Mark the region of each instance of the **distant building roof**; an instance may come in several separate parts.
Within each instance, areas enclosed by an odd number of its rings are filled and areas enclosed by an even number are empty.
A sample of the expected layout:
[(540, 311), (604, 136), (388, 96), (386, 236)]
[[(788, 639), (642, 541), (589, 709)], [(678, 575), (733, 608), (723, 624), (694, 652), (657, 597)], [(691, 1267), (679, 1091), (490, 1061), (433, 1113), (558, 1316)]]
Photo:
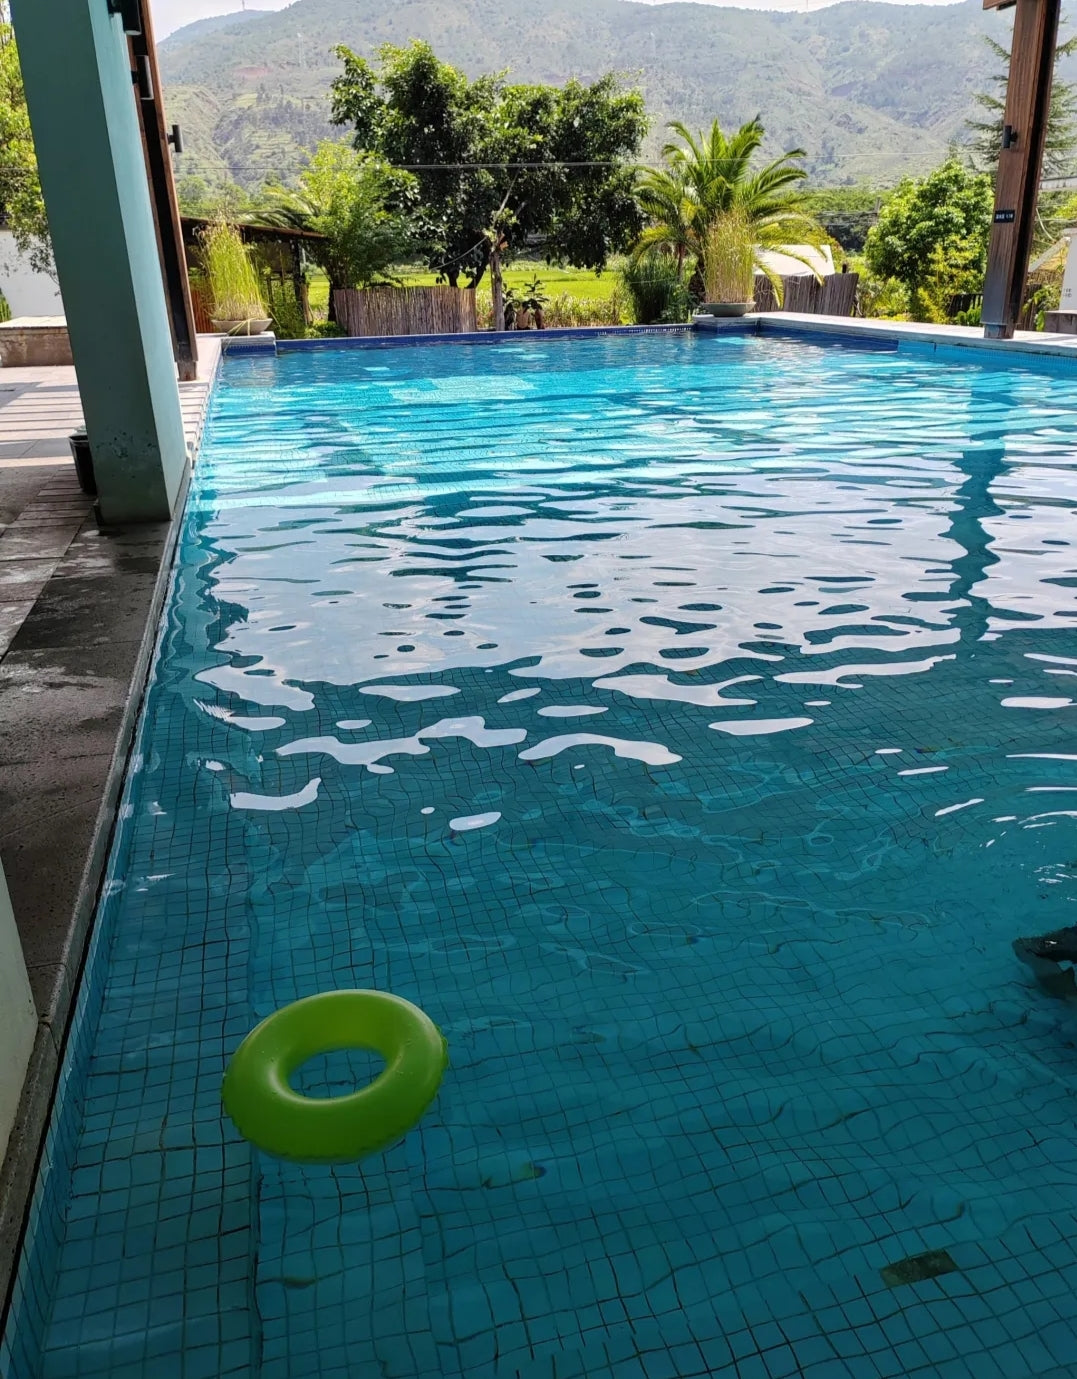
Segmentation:
[[(294, 243), (305, 241), (324, 241), (325, 236), (319, 232), (295, 228), (270, 226), (245, 222), (236, 222), (236, 226), (245, 242), (261, 242)], [(216, 222), (211, 218), (181, 215), (185, 243), (192, 243), (198, 231)]]
[(822, 277), (833, 275), (835, 271), (832, 253), (828, 244), (820, 248), (808, 245), (789, 245), (783, 250), (765, 250), (760, 252), (759, 260), (768, 269), (780, 277), (813, 274)]
[(1071, 238), (1077, 231), (1071, 230), (1065, 233), (1031, 263), (1029, 267), (1029, 273), (1049, 273), (1063, 271), (1066, 265)]

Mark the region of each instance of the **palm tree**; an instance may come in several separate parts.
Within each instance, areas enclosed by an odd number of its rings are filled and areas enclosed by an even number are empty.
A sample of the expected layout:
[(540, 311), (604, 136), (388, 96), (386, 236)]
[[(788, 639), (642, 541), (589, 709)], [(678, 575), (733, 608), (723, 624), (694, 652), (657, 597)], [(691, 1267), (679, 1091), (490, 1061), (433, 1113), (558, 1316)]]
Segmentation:
[(803, 207), (803, 195), (795, 188), (807, 175), (795, 161), (806, 156), (804, 150), (793, 149), (755, 172), (751, 166), (765, 135), (758, 117), (727, 137), (716, 120), (709, 133), (694, 134), (679, 121), (668, 126), (678, 141), (669, 141), (663, 150), (666, 168), (641, 171), (636, 194), (649, 223), (632, 251), (633, 262), (656, 252), (671, 253), (682, 269), (689, 255), (694, 256), (698, 273), (705, 273), (707, 241), (725, 221), (746, 221), (753, 237), (755, 264), (767, 272), (759, 257), (761, 251), (802, 243), (818, 245), (826, 235)]

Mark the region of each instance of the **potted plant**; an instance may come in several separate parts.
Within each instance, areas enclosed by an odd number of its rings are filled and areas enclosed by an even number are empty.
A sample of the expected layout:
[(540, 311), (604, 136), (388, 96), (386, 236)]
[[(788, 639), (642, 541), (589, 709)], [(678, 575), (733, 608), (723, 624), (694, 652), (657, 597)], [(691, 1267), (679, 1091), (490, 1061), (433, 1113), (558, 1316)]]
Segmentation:
[(701, 314), (728, 317), (744, 315), (753, 308), (754, 278), (756, 255), (752, 229), (748, 216), (737, 207), (716, 216), (707, 227), (703, 240), (703, 261), (701, 265), (706, 302), (699, 308)]
[(237, 228), (221, 220), (206, 228), (202, 235), (202, 253), (206, 277), (213, 303), (212, 321), (215, 328), (230, 335), (256, 335), (268, 329), (271, 323), (256, 272)]
[(549, 297), (544, 291), (543, 285), (537, 275), (524, 285), (524, 295), (520, 305), (529, 313), (534, 323), (534, 328), (541, 330), (545, 324), (544, 315), (545, 309), (549, 304)]

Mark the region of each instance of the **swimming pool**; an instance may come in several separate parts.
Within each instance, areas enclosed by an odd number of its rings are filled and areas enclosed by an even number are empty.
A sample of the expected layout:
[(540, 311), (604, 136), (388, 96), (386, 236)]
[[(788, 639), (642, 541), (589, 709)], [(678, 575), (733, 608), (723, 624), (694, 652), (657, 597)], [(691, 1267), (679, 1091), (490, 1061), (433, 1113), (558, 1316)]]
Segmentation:
[[(754, 337), (684, 334), (233, 357), (216, 389), (49, 1150), (0, 1365), (10, 1377), (600, 1379), (869, 1379), (903, 1375), (1020, 1379), (1057, 1370), (1077, 1355), (1076, 1009), (1047, 999), (1012, 956), (1011, 939), (1071, 922), (1076, 874), (1076, 374), (1068, 362), (1030, 369), (917, 347), (871, 351)], [(222, 1118), (218, 1090), (226, 1058), (258, 1018), (302, 995), (347, 986), (387, 988), (421, 1004), (447, 1032), (453, 1063), (433, 1112), (400, 1146), (358, 1168), (296, 1167), (257, 1155)], [(348, 1090), (362, 1069), (329, 1060), (306, 1076), (307, 1090)]]

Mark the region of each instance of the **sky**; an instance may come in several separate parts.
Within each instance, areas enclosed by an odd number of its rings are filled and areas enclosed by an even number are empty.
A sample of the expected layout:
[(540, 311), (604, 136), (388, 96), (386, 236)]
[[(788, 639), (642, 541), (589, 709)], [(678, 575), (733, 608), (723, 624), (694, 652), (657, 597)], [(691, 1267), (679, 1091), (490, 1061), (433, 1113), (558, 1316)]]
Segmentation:
[[(186, 24), (198, 19), (239, 11), (244, 7), (243, 0), (151, 0), (156, 37), (160, 39)], [(819, 9), (830, 0), (699, 0), (700, 3), (728, 5), (744, 8), (786, 10)], [(246, 7), (253, 10), (281, 10), (292, 0), (247, 0)], [(891, 3), (956, 3), (956, 0), (887, 0)], [(642, 3), (664, 3), (668, 0), (641, 0)]]

